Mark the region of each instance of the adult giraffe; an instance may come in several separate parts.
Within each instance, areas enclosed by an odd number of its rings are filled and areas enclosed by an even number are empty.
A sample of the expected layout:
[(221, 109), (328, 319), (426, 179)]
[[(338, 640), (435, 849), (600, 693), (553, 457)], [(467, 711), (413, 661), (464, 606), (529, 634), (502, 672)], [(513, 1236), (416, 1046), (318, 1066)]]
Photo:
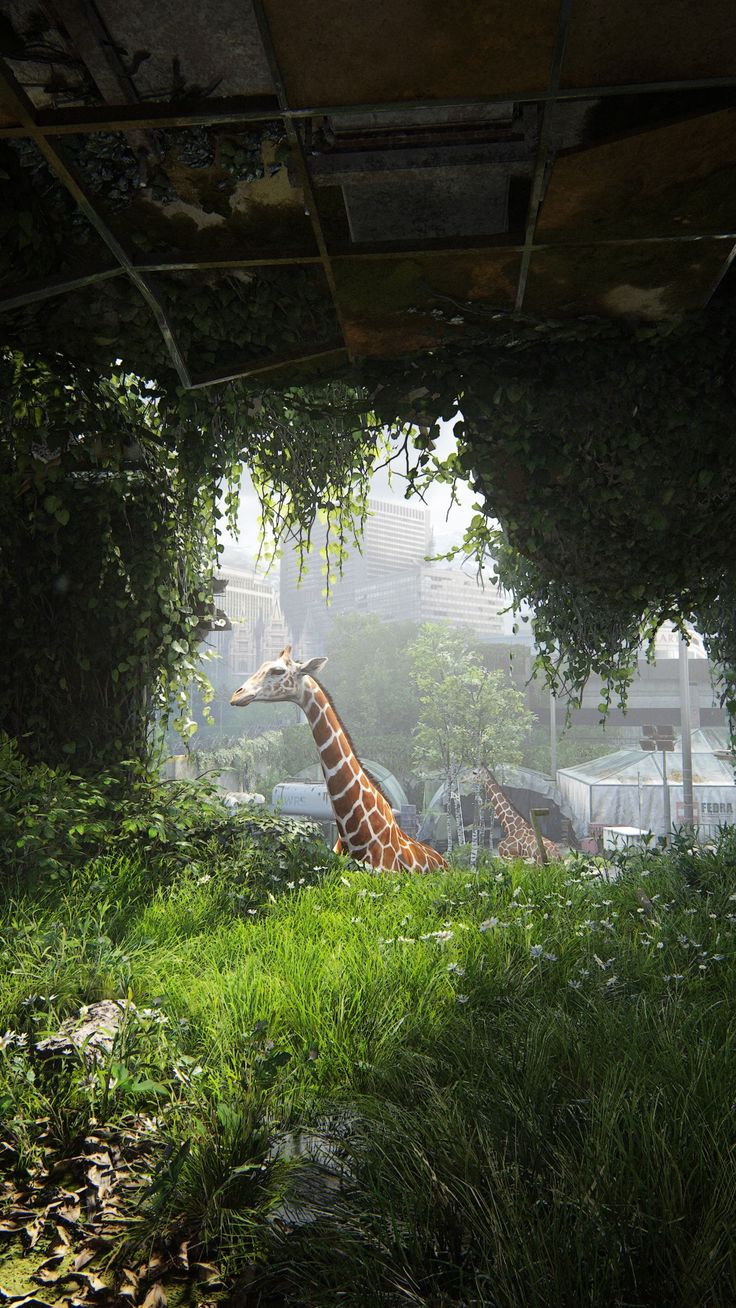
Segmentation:
[[(530, 859), (539, 864), (542, 862), (536, 837), (534, 830), (507, 798), (490, 769), (483, 765), (477, 771), (498, 819), (506, 834), (498, 848), (499, 857), (508, 859), (519, 858)], [(550, 858), (556, 860), (562, 857), (561, 852), (555, 843), (543, 837), (543, 844)]]
[(357, 860), (385, 870), (404, 870), (425, 872), (446, 866), (445, 859), (432, 848), (409, 837), (396, 823), (389, 802), (365, 772), (355, 754), (348, 736), (328, 695), (313, 676), (328, 661), (322, 656), (299, 663), (291, 657), (291, 646), (287, 645), (275, 660), (265, 662), (231, 697), (231, 705), (244, 707), (254, 702), (287, 701), (297, 703), (305, 713), (315, 740), (339, 835), (336, 852), (345, 851)]

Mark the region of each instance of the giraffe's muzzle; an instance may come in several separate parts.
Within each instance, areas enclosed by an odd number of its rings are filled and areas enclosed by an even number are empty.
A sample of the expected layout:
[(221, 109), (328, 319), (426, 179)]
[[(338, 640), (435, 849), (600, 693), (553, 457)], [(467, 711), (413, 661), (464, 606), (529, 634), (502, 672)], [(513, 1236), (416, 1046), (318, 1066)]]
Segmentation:
[(257, 698), (255, 693), (239, 689), (234, 692), (230, 701), (231, 706), (242, 707), (247, 706)]

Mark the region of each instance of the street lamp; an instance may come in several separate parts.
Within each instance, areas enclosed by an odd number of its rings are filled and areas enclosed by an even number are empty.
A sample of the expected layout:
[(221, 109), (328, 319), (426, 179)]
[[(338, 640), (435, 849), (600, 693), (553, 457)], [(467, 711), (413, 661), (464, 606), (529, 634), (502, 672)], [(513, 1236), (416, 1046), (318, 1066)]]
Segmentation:
[(671, 726), (658, 726), (651, 724), (645, 724), (642, 728), (642, 737), (640, 741), (640, 747), (647, 752), (661, 751), (662, 755), (663, 790), (663, 805), (665, 836), (665, 844), (670, 845), (671, 829), (671, 813), (666, 758), (667, 753), (673, 751), (675, 747), (675, 728)]

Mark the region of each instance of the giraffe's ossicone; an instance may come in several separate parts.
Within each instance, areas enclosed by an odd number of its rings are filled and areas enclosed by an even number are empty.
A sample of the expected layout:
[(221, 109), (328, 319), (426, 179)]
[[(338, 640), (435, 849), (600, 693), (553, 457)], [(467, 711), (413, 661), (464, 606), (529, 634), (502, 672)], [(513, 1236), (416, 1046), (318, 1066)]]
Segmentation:
[(357, 860), (379, 869), (425, 872), (446, 866), (444, 858), (434, 849), (409, 837), (397, 824), (389, 802), (365, 772), (356, 756), (348, 736), (328, 695), (314, 677), (327, 661), (323, 656), (297, 663), (293, 658), (288, 644), (276, 659), (265, 662), (231, 697), (231, 705), (244, 707), (254, 702), (295, 702), (303, 710), (312, 729), (339, 835), (336, 848), (349, 854)]

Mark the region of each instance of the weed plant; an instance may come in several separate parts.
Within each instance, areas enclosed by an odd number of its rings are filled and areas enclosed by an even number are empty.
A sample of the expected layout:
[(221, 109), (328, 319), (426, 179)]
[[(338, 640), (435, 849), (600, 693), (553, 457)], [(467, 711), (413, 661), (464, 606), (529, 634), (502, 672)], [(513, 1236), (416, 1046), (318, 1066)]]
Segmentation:
[[(736, 989), (734, 844), (728, 831), (711, 851), (691, 850), (683, 839), (671, 855), (651, 850), (621, 859), (613, 880), (608, 865), (580, 857), (544, 868), (490, 861), (475, 875), (460, 867), (425, 877), (367, 872), (272, 819), (268, 831), (197, 846), (197, 858), (165, 866), (134, 846), (59, 867), (56, 881), (11, 882), (2, 904), (0, 1115), (5, 1123), (6, 1167), (18, 1174), (42, 1158), (38, 1123), (51, 1121), (54, 1152), (72, 1154), (88, 1125), (145, 1113), (160, 1143), (158, 1161), (121, 1238), (127, 1252), (155, 1232), (172, 1247), (182, 1238), (220, 1267), (231, 1288), (247, 1277), (249, 1304), (527, 1308), (731, 1308), (736, 1299), (736, 1176), (733, 1129)], [(111, 1054), (92, 1073), (84, 1056), (47, 1065), (33, 1046), (79, 1006), (104, 997), (136, 1005)]]

